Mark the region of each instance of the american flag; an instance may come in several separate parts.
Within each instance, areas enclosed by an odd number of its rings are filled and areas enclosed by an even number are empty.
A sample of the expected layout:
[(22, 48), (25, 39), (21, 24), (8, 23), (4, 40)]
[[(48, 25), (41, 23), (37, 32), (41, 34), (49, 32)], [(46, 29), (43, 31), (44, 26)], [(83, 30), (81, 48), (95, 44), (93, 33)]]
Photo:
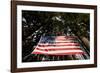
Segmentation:
[(52, 55), (73, 55), (80, 54), (84, 54), (84, 51), (82, 50), (79, 41), (78, 43), (76, 39), (78, 38), (75, 36), (42, 36), (40, 39), (39, 43), (38, 44), (33, 51), (32, 54), (37, 54)]

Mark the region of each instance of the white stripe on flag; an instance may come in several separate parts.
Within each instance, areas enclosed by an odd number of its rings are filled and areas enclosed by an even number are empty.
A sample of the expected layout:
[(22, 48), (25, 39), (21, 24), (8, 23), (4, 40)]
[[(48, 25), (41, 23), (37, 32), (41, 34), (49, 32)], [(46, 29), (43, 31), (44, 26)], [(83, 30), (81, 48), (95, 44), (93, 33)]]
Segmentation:
[(52, 43), (54, 44), (46, 43), (40, 43), (37, 45), (42, 46), (79, 46), (81, 44), (77, 43)]
[(38, 52), (47, 53), (62, 53), (75, 52), (84, 52), (81, 50), (63, 50), (51, 51), (44, 51), (35, 49), (34, 52)]

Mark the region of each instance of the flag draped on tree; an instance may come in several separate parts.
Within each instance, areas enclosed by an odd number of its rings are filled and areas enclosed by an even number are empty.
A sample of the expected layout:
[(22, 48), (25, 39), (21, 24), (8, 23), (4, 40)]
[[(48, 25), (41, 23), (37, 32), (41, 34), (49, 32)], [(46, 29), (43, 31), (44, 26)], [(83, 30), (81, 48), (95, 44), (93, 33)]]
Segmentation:
[(42, 36), (38, 44), (35, 48), (33, 52), (31, 53), (33, 54), (37, 54), (52, 55), (73, 55), (80, 54), (84, 54), (84, 53), (81, 48), (80, 44), (78, 43), (76, 39), (78, 38), (75, 36)]

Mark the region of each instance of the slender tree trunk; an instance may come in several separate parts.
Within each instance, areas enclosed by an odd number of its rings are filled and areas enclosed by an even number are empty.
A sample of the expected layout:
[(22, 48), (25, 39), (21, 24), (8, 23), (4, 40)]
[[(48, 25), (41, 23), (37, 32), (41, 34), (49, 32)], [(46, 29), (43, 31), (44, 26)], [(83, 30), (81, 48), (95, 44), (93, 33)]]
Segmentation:
[(81, 39), (88, 48), (90, 48), (90, 44), (89, 40), (85, 37), (80, 37)]

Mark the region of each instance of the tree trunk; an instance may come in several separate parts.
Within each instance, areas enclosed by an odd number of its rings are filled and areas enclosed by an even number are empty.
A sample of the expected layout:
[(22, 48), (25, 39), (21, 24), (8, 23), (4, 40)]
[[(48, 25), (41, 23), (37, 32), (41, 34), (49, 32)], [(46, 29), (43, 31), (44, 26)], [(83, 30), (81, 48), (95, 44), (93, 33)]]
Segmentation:
[(88, 48), (90, 48), (90, 44), (89, 40), (85, 37), (80, 37), (81, 39)]

